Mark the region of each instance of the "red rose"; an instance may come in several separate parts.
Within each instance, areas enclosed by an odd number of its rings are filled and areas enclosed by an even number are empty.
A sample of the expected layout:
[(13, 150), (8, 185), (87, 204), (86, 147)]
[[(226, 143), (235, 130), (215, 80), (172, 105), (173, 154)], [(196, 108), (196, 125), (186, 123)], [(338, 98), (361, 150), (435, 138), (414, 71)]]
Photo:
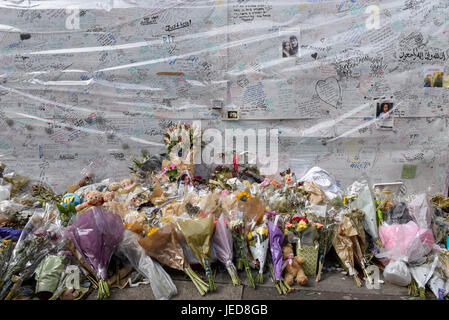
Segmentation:
[(291, 220), (290, 222), (293, 223), (293, 222), (297, 222), (301, 221), (301, 218), (298, 216), (294, 216)]
[(308, 223), (309, 222), (307, 218), (303, 217), (301, 217), (300, 216), (299, 221), (305, 221), (303, 222)]

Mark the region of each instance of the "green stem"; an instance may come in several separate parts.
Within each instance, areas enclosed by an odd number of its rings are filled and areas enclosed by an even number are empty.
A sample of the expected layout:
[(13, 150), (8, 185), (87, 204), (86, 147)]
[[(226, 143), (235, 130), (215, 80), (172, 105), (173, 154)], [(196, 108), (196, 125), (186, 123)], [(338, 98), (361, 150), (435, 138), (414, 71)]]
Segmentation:
[(250, 285), (252, 287), (255, 289), (256, 288), (255, 284), (248, 261), (247, 259), (243, 259), (243, 263), (249, 279)]
[(226, 267), (229, 274), (231, 278), (233, 285), (236, 286), (241, 284), (241, 282), (237, 274), (237, 272), (235, 266), (231, 263), (233, 262), (229, 262), (227, 266)]
[(271, 263), (269, 263), (269, 265), (270, 273), (275, 284), (275, 286), (279, 294), (282, 295), (282, 292), (277, 280), (275, 278), (273, 267)]
[(209, 287), (211, 292), (216, 290), (216, 287), (213, 278), (210, 266), (209, 259), (205, 258), (207, 259), (204, 259), (204, 262), (206, 274), (208, 278), (209, 282)]
[(207, 284), (199, 278), (197, 274), (189, 267), (190, 268), (185, 268), (185, 272), (190, 278), (196, 287), (199, 292), (202, 296), (205, 295), (208, 290), (209, 289)]
[(257, 281), (259, 284), (263, 284), (264, 283), (264, 279), (263, 274), (264, 273), (260, 272), (261, 271), (263, 270), (260, 270), (259, 272), (257, 276)]

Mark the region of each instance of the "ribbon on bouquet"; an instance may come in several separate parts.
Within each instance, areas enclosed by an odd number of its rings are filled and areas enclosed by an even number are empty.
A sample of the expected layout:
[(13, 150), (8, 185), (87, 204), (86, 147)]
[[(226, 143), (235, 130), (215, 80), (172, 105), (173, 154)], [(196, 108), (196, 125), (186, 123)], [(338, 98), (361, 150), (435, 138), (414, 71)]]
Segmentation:
[(290, 254), (286, 257), (288, 258), (283, 262), (282, 266), (282, 270), (284, 270), (287, 265), (289, 264), (291, 265), (293, 261), (294, 255), (295, 254)]

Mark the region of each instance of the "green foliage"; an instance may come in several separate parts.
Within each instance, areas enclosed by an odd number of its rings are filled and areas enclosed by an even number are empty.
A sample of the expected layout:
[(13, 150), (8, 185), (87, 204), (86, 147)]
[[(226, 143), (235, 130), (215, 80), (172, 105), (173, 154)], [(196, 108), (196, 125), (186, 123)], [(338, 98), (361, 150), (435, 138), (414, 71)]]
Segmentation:
[(130, 161), (132, 161), (132, 166), (129, 166), (128, 169), (129, 169), (131, 173), (136, 175), (141, 167), (147, 160), (151, 158), (151, 154), (144, 151), (142, 151), (140, 159), (136, 159), (134, 158)]
[(76, 208), (74, 202), (72, 201), (66, 207), (60, 204), (56, 204), (57, 207), (59, 211), (61, 221), (64, 226), (68, 226), (71, 220), (71, 218), (77, 214)]

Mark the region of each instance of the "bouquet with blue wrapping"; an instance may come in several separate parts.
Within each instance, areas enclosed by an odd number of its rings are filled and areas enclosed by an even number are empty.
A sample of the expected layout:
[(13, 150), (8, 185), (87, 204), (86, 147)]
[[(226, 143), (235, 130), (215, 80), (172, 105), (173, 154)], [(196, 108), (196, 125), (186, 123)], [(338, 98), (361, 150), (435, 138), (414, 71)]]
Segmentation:
[(3, 240), (7, 240), (18, 241), (22, 232), (22, 229), (18, 229), (18, 230), (6, 227), (1, 227), (0, 230), (0, 239)]
[(73, 242), (75, 246), (84, 259), (95, 272), (98, 282), (94, 283), (98, 288), (98, 299), (108, 298), (110, 295), (108, 282), (106, 282), (108, 265), (113, 254), (118, 247), (121, 241), (123, 233), (123, 226), (121, 218), (115, 214), (104, 210), (98, 207), (93, 207), (79, 215), (74, 223), (66, 229), (67, 235)]

